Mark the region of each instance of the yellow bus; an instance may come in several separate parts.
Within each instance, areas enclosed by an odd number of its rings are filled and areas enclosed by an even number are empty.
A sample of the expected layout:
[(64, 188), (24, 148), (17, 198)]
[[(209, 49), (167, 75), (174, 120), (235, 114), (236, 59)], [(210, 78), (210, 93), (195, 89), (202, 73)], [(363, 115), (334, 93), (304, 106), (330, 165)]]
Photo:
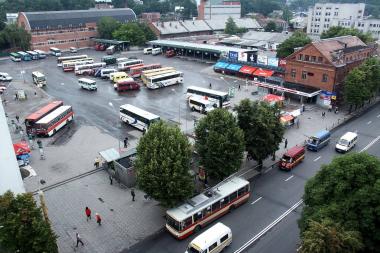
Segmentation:
[(164, 67), (155, 69), (147, 70), (142, 71), (142, 74), (148, 74), (161, 71), (170, 70), (175, 70), (175, 68), (173, 67)]
[(142, 74), (141, 77), (142, 82), (146, 85), (150, 82), (148, 80), (152, 78), (154, 76), (170, 73), (175, 72), (177, 71), (173, 68), (174, 69), (168, 69), (159, 71), (146, 74)]

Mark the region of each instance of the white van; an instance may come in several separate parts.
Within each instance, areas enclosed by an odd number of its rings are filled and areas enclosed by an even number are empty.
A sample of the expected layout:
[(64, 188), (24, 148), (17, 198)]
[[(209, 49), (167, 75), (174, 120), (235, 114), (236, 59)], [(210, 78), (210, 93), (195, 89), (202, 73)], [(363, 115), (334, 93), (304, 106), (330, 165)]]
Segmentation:
[(153, 48), (152, 51), (152, 55), (158, 55), (162, 53), (162, 49), (160, 48)]
[(112, 68), (108, 68), (110, 69), (101, 69), (100, 77), (103, 78), (109, 78), (111, 73), (113, 73), (117, 72), (117, 70)]
[(86, 89), (92, 91), (96, 91), (97, 89), (96, 81), (86, 78), (80, 78), (79, 80), (78, 78), (78, 83), (81, 88)]
[(3, 72), (0, 72), (0, 81), (12, 81), (12, 77), (7, 73)]
[(152, 54), (152, 52), (153, 48), (149, 48), (151, 47), (147, 48), (144, 48), (144, 51), (143, 52), (145, 55)]
[(196, 96), (190, 96), (188, 100), (189, 107), (190, 107), (192, 111), (198, 110), (200, 113), (208, 114), (207, 113), (215, 109), (216, 105), (210, 101), (203, 98), (204, 97)]
[(336, 145), (335, 149), (336, 149), (337, 152), (341, 152), (343, 153), (347, 152), (351, 149), (356, 145), (358, 136), (357, 133), (351, 132), (347, 132), (342, 136)]
[(219, 222), (198, 236), (193, 240), (192, 240), (188, 246), (186, 253), (218, 253), (222, 251), (226, 247), (230, 245), (232, 241), (232, 234), (231, 229), (222, 223)]

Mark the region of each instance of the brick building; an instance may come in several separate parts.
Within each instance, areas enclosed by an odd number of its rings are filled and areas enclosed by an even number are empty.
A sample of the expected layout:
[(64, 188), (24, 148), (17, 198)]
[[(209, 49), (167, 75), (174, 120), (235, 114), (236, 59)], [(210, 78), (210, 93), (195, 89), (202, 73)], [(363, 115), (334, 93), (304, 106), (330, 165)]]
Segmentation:
[(118, 9), (101, 9), (79, 10), (60, 11), (38, 12), (19, 12), (18, 25), (25, 28), (25, 30), (31, 33), (31, 48), (36, 49), (47, 50), (51, 47), (56, 47), (64, 50), (70, 47), (90, 47), (93, 42), (89, 39), (98, 36), (96, 24), (99, 19), (106, 16), (111, 17), (121, 22), (126, 23), (126, 22), (136, 20), (136, 16), (133, 10), (128, 8), (122, 8)]
[(326, 39), (316, 42), (311, 43), (298, 50), (286, 58), (285, 77), (285, 82), (298, 84), (307, 87), (314, 88), (333, 93), (335, 93), (338, 100), (342, 99), (342, 85), (345, 77), (353, 68), (358, 66), (366, 59), (375, 54), (376, 50), (375, 46), (367, 45), (355, 36), (343, 36), (341, 37)]
[(156, 22), (160, 20), (161, 16), (159, 12), (146, 12), (141, 14), (141, 18), (145, 21), (149, 23), (150, 22)]

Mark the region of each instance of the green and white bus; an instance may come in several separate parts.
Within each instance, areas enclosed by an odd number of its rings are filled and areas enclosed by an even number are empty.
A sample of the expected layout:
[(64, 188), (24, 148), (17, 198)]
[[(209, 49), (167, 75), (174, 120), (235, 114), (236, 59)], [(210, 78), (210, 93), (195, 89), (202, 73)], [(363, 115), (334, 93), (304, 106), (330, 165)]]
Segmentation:
[(21, 57), (18, 53), (12, 52), (11, 54), (10, 52), (10, 57), (12, 61), (16, 62), (20, 62), (21, 61)]

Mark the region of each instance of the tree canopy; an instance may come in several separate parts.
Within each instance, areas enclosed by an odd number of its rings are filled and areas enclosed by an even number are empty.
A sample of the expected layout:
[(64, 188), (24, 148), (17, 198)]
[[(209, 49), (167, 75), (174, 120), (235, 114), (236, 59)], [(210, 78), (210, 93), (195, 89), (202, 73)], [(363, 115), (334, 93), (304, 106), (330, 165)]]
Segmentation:
[(5, 0), (3, 4), (4, 8), (8, 13), (11, 12), (17, 13), (23, 11), (23, 12), (30, 11), (50, 11), (67, 10), (88, 9), (94, 6), (94, 0)]
[(281, 58), (285, 58), (293, 53), (295, 48), (302, 47), (310, 43), (311, 43), (311, 39), (304, 33), (300, 31), (297, 31), (292, 34), (292, 36), (287, 39), (282, 43), (278, 46), (277, 53), (277, 57)]
[(119, 22), (115, 19), (111, 17), (103, 17), (98, 21), (97, 26), (98, 33), (100, 38), (105, 39), (112, 39), (112, 33), (116, 30), (121, 26), (121, 23)]
[(236, 120), (232, 114), (224, 109), (216, 109), (206, 114), (208, 115), (199, 121), (195, 130), (196, 139), (195, 148), (200, 157), (200, 163), (205, 169), (208, 176), (221, 180), (225, 178), (240, 169), (243, 156), (244, 146), (243, 132), (239, 128)]
[(11, 48), (15, 48), (23, 50), (28, 50), (30, 47), (31, 35), (22, 28), (14, 24), (10, 24), (12, 25), (8, 25), (1, 31), (0, 32), (0, 49), (2, 50)]
[(321, 39), (331, 38), (349, 35), (356, 36), (361, 39), (364, 43), (368, 43), (373, 41), (373, 39), (370, 33), (365, 33), (361, 32), (357, 29), (353, 28), (347, 28), (339, 26), (332, 26), (334, 27), (330, 27), (327, 31), (325, 31), (320, 35)]
[(136, 169), (138, 186), (150, 196), (159, 201), (163, 205), (167, 207), (172, 207), (183, 201), (188, 197), (192, 196), (194, 187), (191, 175), (189, 174), (191, 154), (190, 144), (186, 136), (182, 134), (179, 128), (171, 126), (161, 120), (151, 126), (145, 135), (141, 138), (137, 147), (137, 159), (134, 165)]
[(148, 40), (152, 40), (156, 38), (156, 37), (152, 30), (144, 23), (132, 22), (130, 22), (126, 24), (123, 24), (118, 28), (112, 32), (112, 35), (114, 39), (121, 40), (130, 41), (131, 45), (133, 45), (140, 46), (145, 44)]
[(253, 101), (244, 98), (235, 109), (238, 114), (238, 121), (239, 127), (244, 131), (245, 148), (249, 155), (261, 165), (263, 160), (270, 155), (272, 155), (279, 147), (279, 145), (282, 141), (284, 132), (284, 128), (279, 119), (280, 109), (276, 106), (272, 106), (265, 102)]
[(266, 32), (275, 32), (277, 31), (277, 27), (275, 22), (271, 21), (264, 27), (266, 28), (264, 28)]
[(378, 245), (380, 245), (380, 217), (379, 213), (380, 207), (380, 159), (364, 153), (353, 153), (336, 157), (329, 165), (323, 165), (320, 171), (306, 183), (304, 197), (304, 206), (301, 218), (299, 222), (300, 229), (302, 235), (311, 228), (311, 221), (321, 222), (325, 219), (333, 220), (335, 223), (339, 224), (347, 231), (356, 231), (360, 233), (364, 246), (363, 252), (378, 252)]
[(224, 31), (225, 33), (230, 35), (234, 35), (242, 33), (247, 32), (247, 28), (243, 27), (238, 27), (235, 22), (231, 17), (229, 17), (226, 22), (225, 30)]
[(58, 250), (56, 242), (56, 236), (53, 231), (48, 222), (44, 220), (41, 208), (37, 207), (36, 203), (33, 198), (32, 194), (20, 194), (16, 196), (9, 191), (0, 196), (0, 243), (1, 247), (10, 252), (47, 253), (58, 253)]

